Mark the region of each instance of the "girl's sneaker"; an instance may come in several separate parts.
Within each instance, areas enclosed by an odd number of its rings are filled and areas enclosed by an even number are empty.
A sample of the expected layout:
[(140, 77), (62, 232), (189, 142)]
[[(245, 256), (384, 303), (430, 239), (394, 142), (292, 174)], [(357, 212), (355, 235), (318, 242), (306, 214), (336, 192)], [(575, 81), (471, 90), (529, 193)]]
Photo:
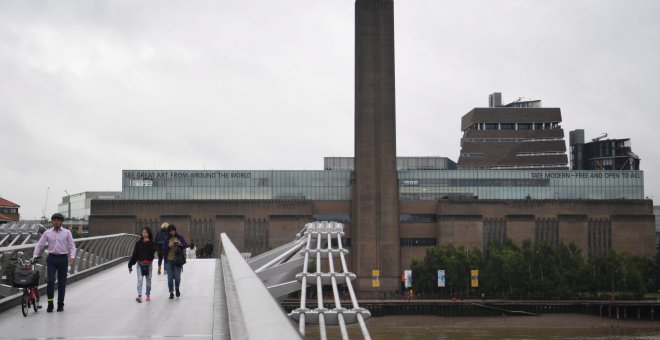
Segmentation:
[(135, 302), (141, 303), (142, 301), (142, 300), (141, 296), (138, 296), (135, 300), (137, 301)]
[(146, 301), (149, 302), (151, 301), (150, 295), (147, 295), (146, 297)]

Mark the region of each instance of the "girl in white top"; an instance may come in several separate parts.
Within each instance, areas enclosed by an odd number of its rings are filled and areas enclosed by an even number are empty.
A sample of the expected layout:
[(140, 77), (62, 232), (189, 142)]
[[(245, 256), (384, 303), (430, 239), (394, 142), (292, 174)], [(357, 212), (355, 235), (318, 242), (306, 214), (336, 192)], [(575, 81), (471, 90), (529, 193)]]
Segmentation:
[(191, 242), (189, 246), (189, 248), (187, 248), (186, 258), (189, 259), (195, 259), (196, 257), (196, 253), (197, 249), (195, 248), (194, 243)]

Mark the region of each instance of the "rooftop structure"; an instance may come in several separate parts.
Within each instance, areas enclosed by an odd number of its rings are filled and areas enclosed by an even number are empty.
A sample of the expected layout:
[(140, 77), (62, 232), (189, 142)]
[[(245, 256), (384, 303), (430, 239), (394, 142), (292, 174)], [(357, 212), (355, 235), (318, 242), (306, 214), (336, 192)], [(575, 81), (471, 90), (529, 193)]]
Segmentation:
[(510, 169), (568, 170), (564, 132), (560, 125), (562, 121), (560, 108), (541, 108), (541, 101), (518, 101), (502, 106), (496, 105), (501, 101), (496, 94), (492, 94), (489, 99), (491, 107), (483, 108), (475, 108), (463, 116), (461, 127), (463, 134), (461, 141), (461, 150), (458, 162), (458, 169), (491, 169), (495, 170)]
[(595, 138), (590, 142), (585, 143), (584, 132), (583, 128), (569, 132), (569, 137), (571, 161), (571, 169), (576, 170), (640, 170), (640, 158), (631, 150), (631, 142), (629, 138), (623, 139), (605, 139), (607, 134)]
[[(447, 157), (431, 156), (427, 157), (396, 157), (396, 164), (397, 170), (452, 170), (456, 169), (456, 163)], [(354, 157), (324, 157), (324, 170), (354, 170)]]

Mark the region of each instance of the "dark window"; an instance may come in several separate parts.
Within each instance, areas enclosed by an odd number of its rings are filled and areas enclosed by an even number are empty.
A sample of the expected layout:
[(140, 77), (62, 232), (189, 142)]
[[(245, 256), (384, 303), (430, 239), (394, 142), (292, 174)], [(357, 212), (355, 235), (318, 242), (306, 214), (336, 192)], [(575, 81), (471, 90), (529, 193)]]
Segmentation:
[(436, 221), (436, 215), (434, 214), (400, 214), (400, 222), (403, 223), (435, 223)]
[(498, 124), (496, 123), (485, 123), (485, 129), (488, 130), (497, 130), (498, 128)]
[(518, 123), (518, 130), (531, 130), (532, 128), (532, 124), (526, 123)]
[(436, 243), (436, 238), (401, 238), (400, 241), (400, 246), (435, 246), (437, 242)]
[(350, 223), (351, 221), (351, 215), (347, 214), (332, 214), (322, 215), (318, 214), (320, 215), (313, 215), (313, 220), (316, 221), (331, 221), (343, 223)]
[(514, 130), (515, 128), (515, 124), (513, 123), (501, 123), (500, 125), (500, 129), (503, 130)]
[[(342, 236), (342, 248), (350, 247), (351, 243), (351, 238), (343, 238)], [(332, 237), (331, 240), (331, 247), (334, 248), (338, 248), (338, 244), (337, 239), (336, 237)]]

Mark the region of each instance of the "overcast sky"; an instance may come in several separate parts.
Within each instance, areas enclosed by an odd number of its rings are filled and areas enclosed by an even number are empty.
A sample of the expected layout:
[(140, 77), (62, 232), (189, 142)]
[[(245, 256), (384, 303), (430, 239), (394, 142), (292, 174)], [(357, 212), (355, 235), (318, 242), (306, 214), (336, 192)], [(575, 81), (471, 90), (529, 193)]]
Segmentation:
[[(54, 213), (64, 194), (103, 190), (121, 191), (121, 169), (216, 169), (239, 170), (266, 169), (323, 169), (323, 156), (353, 156), (354, 131), (354, 0), (68, 1), (15, 1), (0, 1), (0, 138), (2, 142), (0, 173), (0, 195), (20, 205), (21, 218), (31, 219)], [(612, 138), (631, 138), (633, 151), (642, 158), (646, 195), (660, 200), (660, 161), (657, 156), (660, 139), (660, 0), (467, 1), (395, 0), (397, 151), (400, 156), (446, 156), (457, 161), (460, 149), (460, 118), (472, 108), (487, 106), (488, 94), (499, 91), (507, 103), (520, 97), (543, 100), (544, 107), (561, 107), (566, 140), (571, 129), (584, 128), (588, 140), (605, 132)]]

